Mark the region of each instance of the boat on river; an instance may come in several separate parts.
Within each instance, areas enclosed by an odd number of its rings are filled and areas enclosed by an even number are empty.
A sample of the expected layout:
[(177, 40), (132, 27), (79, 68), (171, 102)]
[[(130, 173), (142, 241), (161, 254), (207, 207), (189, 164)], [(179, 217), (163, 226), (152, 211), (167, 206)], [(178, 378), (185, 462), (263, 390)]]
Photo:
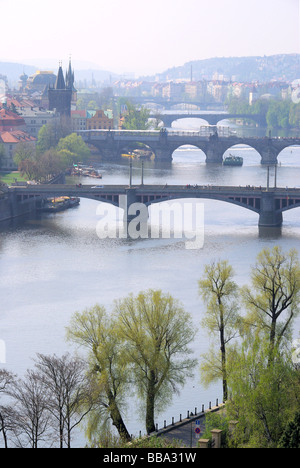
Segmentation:
[(94, 178), (98, 179), (102, 179), (102, 174), (92, 166), (86, 167), (88, 166), (80, 165), (79, 164), (73, 166), (70, 173), (71, 176), (80, 176)]
[(223, 162), (223, 165), (226, 166), (243, 166), (243, 159), (242, 157), (230, 155), (230, 156), (225, 158)]
[(40, 209), (41, 212), (48, 213), (54, 213), (61, 212), (79, 205), (80, 203), (80, 198), (76, 197), (59, 197), (55, 198), (51, 198), (44, 200)]

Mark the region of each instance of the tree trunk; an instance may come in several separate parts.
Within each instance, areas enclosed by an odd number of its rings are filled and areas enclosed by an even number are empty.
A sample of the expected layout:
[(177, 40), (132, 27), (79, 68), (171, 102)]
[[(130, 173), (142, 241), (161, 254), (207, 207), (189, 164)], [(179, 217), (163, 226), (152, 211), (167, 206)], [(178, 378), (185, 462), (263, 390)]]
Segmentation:
[(109, 404), (110, 415), (112, 420), (113, 425), (115, 426), (120, 436), (123, 441), (131, 441), (131, 438), (122, 417), (116, 402), (111, 390), (108, 390), (107, 393)]
[(146, 409), (146, 430), (148, 435), (153, 432), (155, 431), (154, 413), (155, 407), (155, 375), (154, 370), (150, 371), (150, 378), (148, 382), (147, 394)]
[(219, 297), (220, 322), (220, 348), (221, 352), (222, 368), (223, 390), (223, 401), (226, 402), (228, 398), (227, 374), (226, 363), (226, 353), (225, 334), (225, 330), (222, 303)]

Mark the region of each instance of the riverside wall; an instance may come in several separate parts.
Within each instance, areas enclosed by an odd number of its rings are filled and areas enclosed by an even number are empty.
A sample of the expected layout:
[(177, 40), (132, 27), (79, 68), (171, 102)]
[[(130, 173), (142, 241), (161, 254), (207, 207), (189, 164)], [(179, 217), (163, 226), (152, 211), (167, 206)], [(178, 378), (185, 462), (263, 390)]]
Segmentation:
[(17, 202), (14, 196), (8, 195), (1, 199), (0, 200), (0, 222), (6, 221), (32, 213), (36, 211), (37, 207), (37, 200), (31, 199), (25, 200), (21, 202)]
[[(37, 198), (32, 198), (22, 199), (22, 201), (18, 201), (16, 195), (8, 192), (7, 188), (2, 188), (2, 195), (0, 198), (0, 222), (7, 221), (36, 212), (41, 203), (41, 199)], [(62, 173), (58, 175), (47, 181), (48, 184), (65, 184), (65, 175), (66, 174)]]

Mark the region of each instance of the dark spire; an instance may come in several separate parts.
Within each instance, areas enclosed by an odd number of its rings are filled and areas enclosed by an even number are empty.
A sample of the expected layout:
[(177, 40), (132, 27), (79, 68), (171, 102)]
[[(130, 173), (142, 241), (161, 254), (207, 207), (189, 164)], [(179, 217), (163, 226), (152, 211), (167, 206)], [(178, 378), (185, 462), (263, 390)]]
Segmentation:
[(68, 89), (72, 89), (73, 91), (74, 86), (74, 82), (75, 80), (74, 75), (74, 71), (72, 69), (71, 62), (71, 58), (70, 56), (69, 63), (69, 67), (67, 72), (66, 73), (66, 88)]
[(65, 81), (64, 78), (63, 74), (62, 65), (60, 61), (59, 68), (59, 69), (55, 85), (55, 89), (57, 90), (61, 90), (66, 89)]

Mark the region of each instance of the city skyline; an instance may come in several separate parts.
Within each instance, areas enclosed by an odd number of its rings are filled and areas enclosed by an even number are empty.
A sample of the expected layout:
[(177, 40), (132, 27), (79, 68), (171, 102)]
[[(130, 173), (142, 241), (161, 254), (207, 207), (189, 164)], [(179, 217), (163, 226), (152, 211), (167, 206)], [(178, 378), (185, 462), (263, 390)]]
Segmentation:
[(3, 37), (11, 37), (13, 28), (14, 40), (6, 41), (0, 55), (0, 60), (34, 65), (42, 68), (55, 67), (61, 59), (65, 68), (70, 55), (75, 67), (102, 69), (117, 73), (134, 73), (136, 76), (159, 73), (169, 68), (182, 65), (186, 62), (214, 57), (245, 56), (258, 56), (300, 52), (300, 31), (299, 0), (216, 0), (212, 5), (200, 0), (153, 0), (149, 3), (145, 1), (131, 0), (124, 2), (113, 0), (104, 4), (91, 0), (85, 2), (84, 8), (77, 3), (69, 0), (63, 2), (45, 0), (42, 5), (36, 0), (29, 0), (25, 3), (20, 0), (0, 0), (1, 15), (5, 20), (2, 26)]

